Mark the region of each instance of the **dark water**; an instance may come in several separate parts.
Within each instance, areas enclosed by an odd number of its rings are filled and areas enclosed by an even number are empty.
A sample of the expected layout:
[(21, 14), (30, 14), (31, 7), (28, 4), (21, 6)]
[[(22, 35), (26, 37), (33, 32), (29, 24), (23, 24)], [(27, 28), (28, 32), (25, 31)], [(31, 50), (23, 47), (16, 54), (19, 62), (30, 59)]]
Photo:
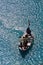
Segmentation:
[[(0, 0), (0, 65), (43, 65), (43, 0)], [(34, 42), (34, 43), (31, 49), (24, 53), (21, 53), (18, 48), (19, 40), (19, 38), (18, 37), (23, 34), (23, 31), (24, 33), (28, 25), (28, 19), (29, 19), (31, 26), (30, 24), (30, 29), (31, 29), (34, 35), (34, 39), (35, 37)], [(26, 56), (24, 58), (21, 56)]]

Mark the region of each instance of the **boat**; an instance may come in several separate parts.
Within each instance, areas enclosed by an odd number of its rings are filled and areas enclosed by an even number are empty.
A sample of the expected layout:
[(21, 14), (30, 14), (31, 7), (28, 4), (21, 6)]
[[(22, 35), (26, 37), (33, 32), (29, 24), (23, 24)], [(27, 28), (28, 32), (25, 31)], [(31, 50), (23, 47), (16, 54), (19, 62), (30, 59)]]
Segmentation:
[[(19, 46), (19, 50), (24, 51), (28, 50), (31, 46), (32, 44), (32, 42), (34, 38), (32, 36), (28, 35), (28, 38), (26, 38), (25, 37), (26, 34), (22, 35), (24, 36), (21, 36), (20, 40), (19, 43), (20, 41), (18, 48)], [(28, 39), (28, 41), (25, 46), (24, 44), (25, 44), (24, 40), (27, 40)]]

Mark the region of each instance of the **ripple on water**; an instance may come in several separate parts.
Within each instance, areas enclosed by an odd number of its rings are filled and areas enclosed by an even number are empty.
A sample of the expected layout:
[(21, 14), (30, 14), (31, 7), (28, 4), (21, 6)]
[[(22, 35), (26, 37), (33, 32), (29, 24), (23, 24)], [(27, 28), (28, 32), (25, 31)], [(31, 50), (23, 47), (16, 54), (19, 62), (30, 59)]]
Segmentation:
[[(2, 1), (0, 0), (0, 65), (37, 65), (42, 63), (43, 61), (43, 32), (42, 34), (43, 30), (43, 27), (42, 29), (43, 25), (41, 24), (43, 24), (42, 20), (43, 22), (42, 14), (43, 16), (43, 14), (42, 10), (43, 6), (42, 4), (43, 0), (40, 1), (36, 0), (38, 1), (32, 0), (27, 1), (29, 0), (22, 1), (24, 0), (19, 1), (21, 0), (10, 0), (6, 1), (4, 0)], [(31, 23), (30, 27), (35, 36), (34, 43), (34, 44), (31, 50), (28, 51), (30, 52), (26, 54), (24, 59), (19, 51), (18, 46), (19, 41), (18, 37), (23, 34), (27, 27), (28, 23), (28, 19), (29, 18), (30, 23), (31, 21), (30, 25)]]

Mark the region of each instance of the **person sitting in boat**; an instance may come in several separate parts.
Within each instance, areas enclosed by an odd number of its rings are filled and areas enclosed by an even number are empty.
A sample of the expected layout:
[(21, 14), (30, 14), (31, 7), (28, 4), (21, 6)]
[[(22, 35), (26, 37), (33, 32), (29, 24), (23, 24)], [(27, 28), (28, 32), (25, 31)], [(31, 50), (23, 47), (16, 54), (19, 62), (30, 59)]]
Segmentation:
[(23, 43), (24, 48), (27, 48), (28, 39), (28, 35), (25, 35), (24, 39), (25, 37), (25, 39)]
[(20, 43), (19, 47), (21, 47), (22, 49), (22, 47), (26, 48), (27, 47), (28, 39), (28, 35), (25, 35), (25, 37), (23, 37), (20, 39)]

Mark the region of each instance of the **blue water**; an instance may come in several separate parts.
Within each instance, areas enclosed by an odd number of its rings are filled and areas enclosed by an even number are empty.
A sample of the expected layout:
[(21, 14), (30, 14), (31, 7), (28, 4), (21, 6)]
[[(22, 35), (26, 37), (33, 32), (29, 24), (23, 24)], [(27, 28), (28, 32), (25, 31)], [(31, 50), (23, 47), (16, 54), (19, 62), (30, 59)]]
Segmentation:
[[(43, 0), (0, 0), (0, 65), (43, 65)], [(29, 20), (31, 25), (30, 26), (31, 31), (33, 32), (35, 40), (34, 38), (34, 44), (31, 49), (32, 50), (28, 50), (30, 51), (25, 54), (24, 55), (25, 57), (22, 56), (23, 54), (22, 55), (18, 48), (19, 40), (19, 38), (18, 37), (24, 33), (28, 25), (28, 18)]]

